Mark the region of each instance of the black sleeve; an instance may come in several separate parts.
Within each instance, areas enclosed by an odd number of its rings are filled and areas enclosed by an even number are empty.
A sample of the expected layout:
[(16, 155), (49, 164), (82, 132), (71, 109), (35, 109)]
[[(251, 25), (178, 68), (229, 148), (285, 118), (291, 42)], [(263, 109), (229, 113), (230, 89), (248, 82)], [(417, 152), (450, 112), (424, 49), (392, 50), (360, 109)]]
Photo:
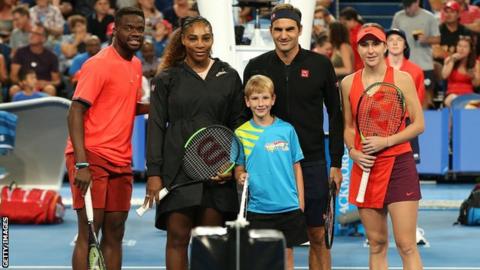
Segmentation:
[[(246, 66), (243, 73), (243, 89), (244, 89), (246, 84), (251, 77), (256, 74), (253, 74), (254, 70), (254, 65), (251, 60), (250, 60)], [(250, 109), (244, 105), (244, 110), (241, 117), (242, 122), (241, 120), (240, 124), (242, 124), (249, 120), (253, 117), (252, 113)], [(246, 102), (244, 101), (243, 101), (244, 103)]]
[(251, 61), (249, 61), (246, 66), (243, 73), (243, 86), (245, 86), (247, 82), (254, 74), (252, 74), (253, 65)]
[(168, 119), (168, 106), (167, 101), (168, 97), (167, 93), (169, 85), (169, 77), (167, 73), (161, 73), (152, 81), (149, 116), (147, 134), (147, 159), (146, 163), (147, 167), (147, 176), (161, 176), (162, 174), (161, 170), (163, 163), (163, 151), (166, 128), (166, 124)]
[(229, 127), (234, 130), (246, 121), (244, 119), (247, 108), (245, 104), (244, 98), (244, 94), (242, 82), (237, 72), (235, 70), (235, 81), (233, 85), (234, 89), (232, 98), (230, 102), (231, 106), (229, 121)]
[(344, 128), (339, 89), (336, 75), (333, 67), (330, 61), (325, 61), (326, 69), (326, 84), (324, 88), (325, 90), (325, 103), (329, 119), (329, 150), (331, 163), (331, 167), (336, 167), (341, 168), (341, 162), (344, 151), (343, 128)]

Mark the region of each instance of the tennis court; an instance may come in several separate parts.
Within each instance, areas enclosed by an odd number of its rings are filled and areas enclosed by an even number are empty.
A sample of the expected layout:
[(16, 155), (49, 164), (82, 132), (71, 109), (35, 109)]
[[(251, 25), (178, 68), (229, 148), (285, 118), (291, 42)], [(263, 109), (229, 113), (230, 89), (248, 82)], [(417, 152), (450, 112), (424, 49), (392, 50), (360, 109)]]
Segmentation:
[[(480, 227), (452, 226), (458, 215), (458, 204), (467, 196), (473, 184), (422, 184), (422, 185), (423, 198), (419, 215), (419, 225), (424, 231), (427, 245), (420, 246), (420, 250), (424, 264), (424, 269), (449, 270), (480, 270), (480, 257), (478, 253), (480, 246)], [(10, 225), (10, 269), (71, 269), (70, 262), (74, 239), (76, 232), (76, 217), (74, 212), (68, 205), (64, 222), (57, 225)], [(154, 211), (149, 211), (141, 218), (136, 215), (132, 206), (127, 224), (127, 228), (124, 243), (123, 269), (165, 269), (164, 262), (164, 250), (166, 234), (153, 228)], [(333, 257), (333, 269), (368, 269), (368, 249), (365, 244), (363, 237), (343, 236), (336, 236), (332, 251)], [(295, 249), (295, 269), (308, 269), (308, 247), (300, 247)], [(390, 269), (401, 269), (401, 261), (391, 241), (389, 252)], [(133, 203), (137, 204), (141, 201), (144, 193), (144, 183), (135, 184)], [(67, 205), (71, 199), (68, 187), (64, 184), (60, 191)]]

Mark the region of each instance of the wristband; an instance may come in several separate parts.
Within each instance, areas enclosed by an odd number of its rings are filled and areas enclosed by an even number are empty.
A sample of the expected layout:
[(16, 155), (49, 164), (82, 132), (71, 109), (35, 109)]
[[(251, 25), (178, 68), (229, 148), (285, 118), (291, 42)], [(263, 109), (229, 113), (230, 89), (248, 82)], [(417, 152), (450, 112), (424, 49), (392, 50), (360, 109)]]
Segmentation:
[(89, 167), (89, 163), (87, 162), (77, 162), (76, 164), (75, 162), (75, 167), (76, 169), (80, 169), (84, 168)]

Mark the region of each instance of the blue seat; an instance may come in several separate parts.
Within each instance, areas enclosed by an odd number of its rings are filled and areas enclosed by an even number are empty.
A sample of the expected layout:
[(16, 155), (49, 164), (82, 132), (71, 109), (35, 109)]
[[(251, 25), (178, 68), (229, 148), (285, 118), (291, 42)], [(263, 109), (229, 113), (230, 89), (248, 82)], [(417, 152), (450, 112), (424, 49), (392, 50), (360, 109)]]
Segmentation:
[(480, 101), (480, 94), (473, 93), (473, 94), (460, 95), (453, 100), (452, 99), (451, 108), (454, 109), (464, 109), (467, 104), (472, 101)]
[(4, 111), (0, 111), (0, 155), (5, 155), (12, 150), (15, 144), (16, 129), (17, 117), (15, 114)]

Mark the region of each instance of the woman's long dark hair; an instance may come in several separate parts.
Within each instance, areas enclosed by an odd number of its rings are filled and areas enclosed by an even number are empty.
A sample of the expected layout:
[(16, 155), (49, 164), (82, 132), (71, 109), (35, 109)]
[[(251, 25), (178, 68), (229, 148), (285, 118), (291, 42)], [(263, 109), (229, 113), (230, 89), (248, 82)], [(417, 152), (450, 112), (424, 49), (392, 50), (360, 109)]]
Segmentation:
[[(459, 41), (458, 39), (457, 44), (461, 41), (463, 40), (468, 42), (469, 43), (470, 51), (466, 58), (467, 58), (466, 65), (466, 69), (471, 69), (475, 67), (476, 61), (476, 54), (475, 50), (474, 41), (472, 37), (468, 35), (466, 36), (461, 35), (460, 37), (459, 35)], [(457, 61), (454, 65), (454, 69), (457, 69), (459, 66), (461, 62), (462, 61)]]
[(184, 33), (188, 29), (196, 23), (202, 23), (206, 25), (212, 33), (212, 27), (209, 21), (203, 17), (199, 16), (195, 17), (186, 17), (180, 21), (181, 27), (177, 28), (172, 34), (170, 41), (165, 49), (163, 59), (160, 65), (159, 71), (167, 69), (184, 60), (186, 56), (186, 49), (181, 40)]
[(329, 25), (329, 29), (330, 33), (329, 32), (330, 41), (332, 45), (335, 49), (340, 49), (340, 46), (345, 43), (350, 44), (349, 32), (347, 28), (342, 23), (338, 22), (333, 22)]

